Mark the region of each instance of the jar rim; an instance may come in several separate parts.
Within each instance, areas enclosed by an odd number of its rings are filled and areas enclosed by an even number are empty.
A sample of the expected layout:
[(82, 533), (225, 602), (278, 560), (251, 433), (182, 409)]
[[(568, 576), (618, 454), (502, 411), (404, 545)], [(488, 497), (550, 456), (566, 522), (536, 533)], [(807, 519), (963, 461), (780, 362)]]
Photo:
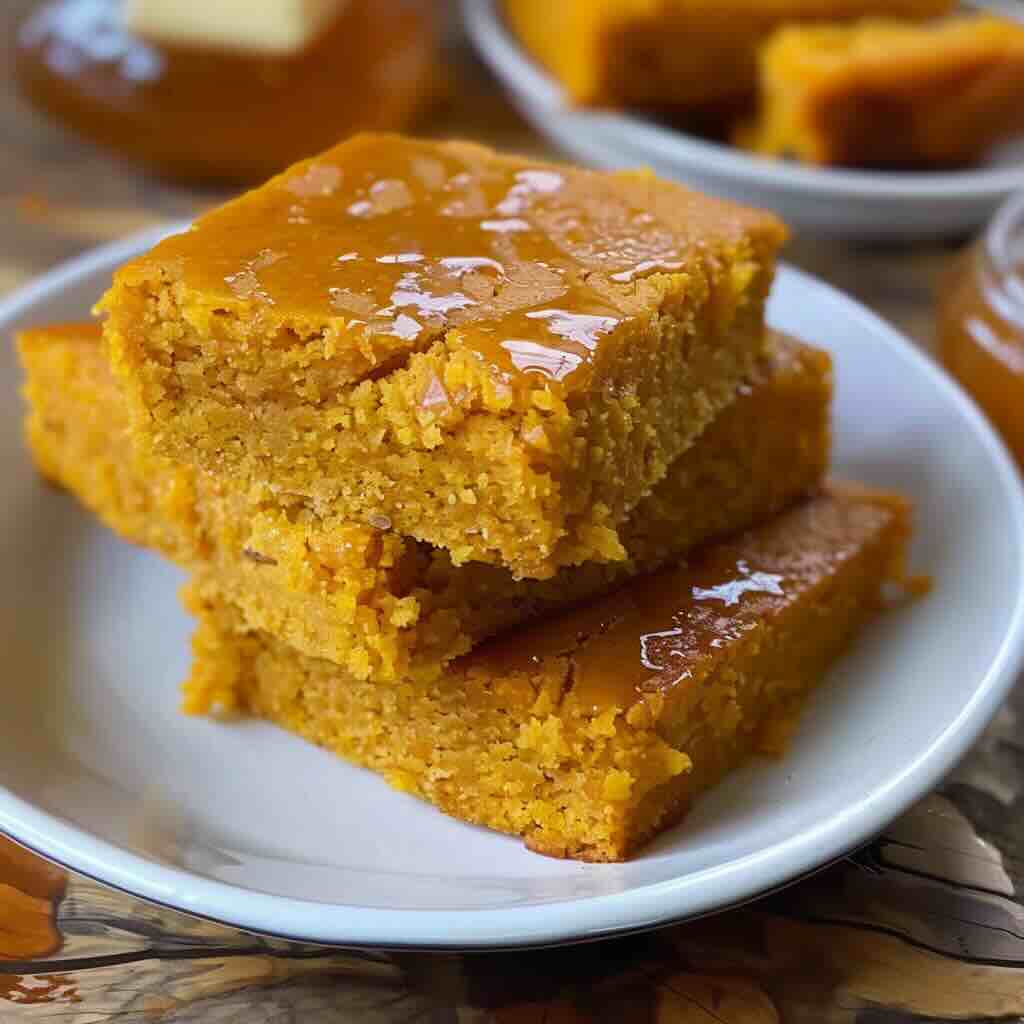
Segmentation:
[(1000, 291), (1006, 299), (1013, 304), (1017, 316), (1024, 320), (1024, 190), (1012, 196), (1000, 206), (984, 235), (984, 245), (987, 262), (997, 278)]

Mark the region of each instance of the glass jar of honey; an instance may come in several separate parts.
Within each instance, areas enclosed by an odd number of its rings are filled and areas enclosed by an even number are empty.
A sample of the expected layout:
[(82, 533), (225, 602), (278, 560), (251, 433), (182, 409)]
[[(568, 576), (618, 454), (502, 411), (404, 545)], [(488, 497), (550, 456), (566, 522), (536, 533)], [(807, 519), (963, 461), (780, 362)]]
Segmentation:
[(359, 129), (402, 129), (437, 92), (435, 0), (259, 0), (258, 4), (219, 0), (51, 0), (38, 6), (20, 27), (15, 71), (22, 91), (33, 103), (81, 135), (170, 176), (195, 180), (257, 181)]
[(1024, 192), (1005, 203), (982, 236), (960, 258), (943, 289), (939, 305), (938, 334), (941, 358), (946, 366), (984, 410), (1001, 433), (1020, 464), (1024, 467)]

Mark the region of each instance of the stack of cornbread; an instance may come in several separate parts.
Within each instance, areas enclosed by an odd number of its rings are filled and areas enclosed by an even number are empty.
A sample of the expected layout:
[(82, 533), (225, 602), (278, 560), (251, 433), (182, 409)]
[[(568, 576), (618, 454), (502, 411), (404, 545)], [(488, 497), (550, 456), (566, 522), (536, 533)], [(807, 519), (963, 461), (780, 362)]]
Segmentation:
[(360, 135), (228, 204), (119, 270), (100, 306), (103, 326), (65, 325), (23, 333), (19, 345), (28, 376), (28, 438), (39, 467), (125, 537), (160, 551), (192, 572), (184, 600), (198, 620), (186, 710), (262, 715), (372, 770), (459, 818), (520, 835), (538, 852), (596, 860), (620, 860), (683, 815), (696, 796), (754, 751), (781, 752), (804, 697), (879, 605), (883, 584), (899, 577), (909, 512), (899, 497), (822, 481), (829, 455), (830, 360), (823, 352), (765, 329), (764, 307), (784, 229), (772, 216), (703, 197), (640, 172), (605, 174), (498, 155), (480, 146)]

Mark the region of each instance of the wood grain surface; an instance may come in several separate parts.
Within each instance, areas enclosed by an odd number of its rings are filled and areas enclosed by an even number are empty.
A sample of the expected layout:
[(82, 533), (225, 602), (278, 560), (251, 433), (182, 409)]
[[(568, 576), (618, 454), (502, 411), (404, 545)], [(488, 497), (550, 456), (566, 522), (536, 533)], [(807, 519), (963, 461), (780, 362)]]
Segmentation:
[[(558, 950), (467, 956), (350, 953), (252, 936), (150, 905), (58, 869), (0, 837), (0, 1022), (269, 1024), (339, 1022), (499, 1024), (610, 1022), (677, 1024), (906, 1024), (913, 1022), (1021, 1020), (1024, 1016), (1024, 751), (1019, 717), (1024, 711), (1024, 691), (1019, 689), (969, 756), (943, 785), (864, 849), (813, 877), (748, 907), (647, 935)], [(0, 295), (86, 247), (204, 208), (223, 196), (159, 181), (77, 141), (23, 105), (16, 96), (7, 59), (0, 96)], [(931, 344), (933, 293), (959, 242), (923, 247), (858, 248), (797, 238), (787, 258), (860, 298), (924, 344)], [(484, 72), (461, 50), (451, 100), (426, 129), (436, 134), (475, 137), (515, 150), (543, 152), (544, 146), (513, 113)], [(0, 8), (0, 29), (9, 42), (26, 1), (13, 0)]]

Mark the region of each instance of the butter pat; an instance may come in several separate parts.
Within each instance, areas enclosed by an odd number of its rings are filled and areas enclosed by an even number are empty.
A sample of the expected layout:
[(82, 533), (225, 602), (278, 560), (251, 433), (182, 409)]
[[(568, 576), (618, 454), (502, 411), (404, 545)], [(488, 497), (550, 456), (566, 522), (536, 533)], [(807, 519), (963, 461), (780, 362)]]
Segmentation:
[(230, 49), (284, 56), (302, 51), (337, 15), (349, 0), (231, 0), (125, 0), (125, 16), (127, 29), (140, 37), (171, 45)]

